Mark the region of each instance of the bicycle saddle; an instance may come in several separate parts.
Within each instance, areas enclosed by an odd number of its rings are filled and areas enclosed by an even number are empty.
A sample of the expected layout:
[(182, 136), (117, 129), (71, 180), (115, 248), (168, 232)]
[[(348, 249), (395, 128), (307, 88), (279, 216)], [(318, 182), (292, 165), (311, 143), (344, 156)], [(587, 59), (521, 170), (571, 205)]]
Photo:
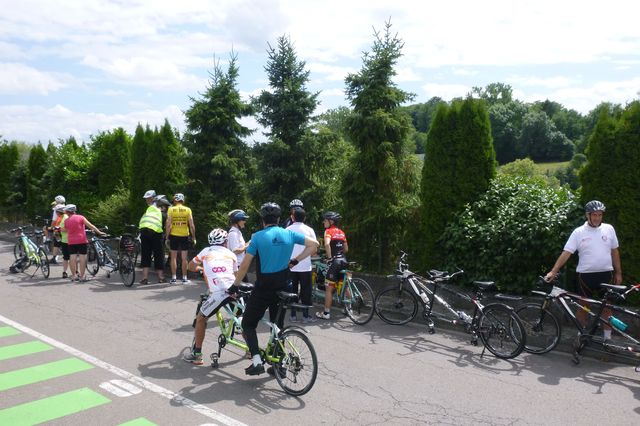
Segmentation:
[(278, 297), (286, 303), (294, 303), (298, 301), (298, 294), (294, 293), (290, 293), (285, 291), (278, 291), (277, 293)]
[(474, 281), (473, 284), (482, 290), (487, 290), (495, 285), (495, 282), (491, 281)]
[(602, 283), (598, 285), (602, 288), (605, 288), (613, 290), (618, 292), (627, 290), (627, 286), (623, 285), (615, 285), (606, 283)]
[(251, 283), (241, 282), (239, 286), (239, 291), (248, 293), (252, 291), (254, 287), (255, 286)]

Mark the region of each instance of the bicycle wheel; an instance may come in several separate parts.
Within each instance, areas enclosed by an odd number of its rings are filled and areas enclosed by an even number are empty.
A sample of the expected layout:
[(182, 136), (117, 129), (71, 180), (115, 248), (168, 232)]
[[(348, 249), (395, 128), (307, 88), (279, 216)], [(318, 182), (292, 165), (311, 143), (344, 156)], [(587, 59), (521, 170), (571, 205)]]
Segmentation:
[(516, 313), (520, 319), (524, 327), (526, 336), (526, 343), (524, 349), (527, 352), (535, 354), (544, 354), (554, 349), (560, 341), (561, 332), (561, 328), (558, 320), (552, 312), (547, 309), (543, 309), (539, 304), (530, 303), (521, 306), (516, 309)]
[(25, 252), (24, 247), (21, 240), (18, 240), (14, 246), (14, 247), (13, 251), (15, 260), (17, 260), (24, 257), (25, 256)]
[(40, 269), (42, 274), (44, 278), (48, 278), (50, 274), (49, 261), (45, 252), (42, 248), (39, 248), (37, 253), (39, 260), (38, 259)]
[(275, 350), (281, 360), (273, 365), (276, 380), (285, 392), (291, 395), (298, 396), (306, 394), (313, 386), (316, 380), (318, 369), (318, 364), (316, 352), (309, 338), (304, 332), (294, 329), (285, 329), (281, 335)]
[(98, 272), (100, 267), (100, 261), (98, 253), (96, 247), (93, 243), (89, 243), (87, 249), (87, 255), (86, 270), (91, 276), (95, 276)]
[(363, 325), (370, 321), (374, 313), (374, 295), (369, 284), (365, 280), (358, 278), (352, 278), (344, 289), (342, 301), (345, 307), (347, 316), (356, 324)]
[(393, 285), (382, 290), (376, 295), (375, 302), (375, 310), (378, 316), (385, 322), (392, 325), (400, 325), (405, 324), (414, 319), (418, 311), (418, 301), (416, 297), (411, 291), (398, 287), (398, 285)]
[(131, 257), (128, 253), (124, 252), (119, 255), (118, 264), (119, 271), (123, 284), (127, 287), (131, 287), (135, 280), (135, 267), (133, 261)]
[(478, 330), (481, 339), (485, 347), (498, 358), (507, 359), (513, 358), (517, 356), (523, 351), (525, 344), (525, 337), (524, 328), (520, 320), (513, 310), (507, 306), (502, 304), (492, 304), (485, 307), (480, 313), (480, 317), (478, 323)]

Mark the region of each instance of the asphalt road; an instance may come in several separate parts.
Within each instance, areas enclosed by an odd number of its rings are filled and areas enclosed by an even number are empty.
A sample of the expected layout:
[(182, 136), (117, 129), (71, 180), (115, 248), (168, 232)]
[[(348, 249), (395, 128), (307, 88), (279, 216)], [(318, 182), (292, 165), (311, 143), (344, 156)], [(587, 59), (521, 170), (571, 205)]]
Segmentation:
[[(640, 423), (640, 376), (632, 367), (588, 358), (575, 367), (567, 354), (555, 352), (543, 356), (523, 355), (507, 362), (486, 354), (481, 358), (482, 348), (469, 345), (465, 334), (443, 329), (431, 336), (420, 323), (390, 327), (375, 317), (367, 326), (356, 326), (334, 309), (333, 319), (307, 326), (321, 364), (315, 387), (300, 399), (286, 395), (270, 376), (246, 377), (243, 370), (249, 363), (235, 350), (223, 350), (219, 369), (185, 363), (180, 357), (192, 340), (191, 321), (201, 286), (154, 284), (125, 288), (115, 276), (109, 279), (102, 274), (84, 285), (61, 279), (61, 266), (52, 266), (50, 279), (9, 274), (12, 244), (0, 242), (0, 424), (32, 424), (46, 420), (59, 425), (99, 425), (312, 424), (370, 425), (375, 424), (527, 425), (532, 424), (595, 424), (636, 425)], [(209, 328), (204, 350), (207, 354), (217, 348), (215, 328)]]

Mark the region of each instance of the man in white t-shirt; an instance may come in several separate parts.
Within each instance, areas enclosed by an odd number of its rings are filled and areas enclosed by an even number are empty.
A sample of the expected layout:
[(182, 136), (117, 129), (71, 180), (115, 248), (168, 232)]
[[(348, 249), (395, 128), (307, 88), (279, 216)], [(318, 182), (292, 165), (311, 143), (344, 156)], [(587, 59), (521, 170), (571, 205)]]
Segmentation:
[[(605, 206), (601, 201), (593, 200), (585, 205), (586, 222), (572, 232), (563, 250), (550, 272), (544, 278), (549, 281), (555, 278), (559, 271), (577, 250), (579, 258), (576, 270), (579, 284), (579, 292), (586, 297), (599, 297), (599, 284), (604, 283), (620, 284), (622, 280), (622, 275), (618, 240), (614, 228), (610, 224), (602, 223)], [(579, 310), (577, 316), (582, 324), (586, 324), (586, 312)], [(605, 339), (609, 339), (612, 331), (607, 327), (603, 330)], [(604, 309), (603, 317), (608, 318), (611, 314), (610, 310)]]
[(236, 255), (226, 248), (228, 234), (224, 229), (216, 228), (209, 233), (208, 239), (211, 246), (203, 249), (189, 264), (189, 271), (201, 271), (209, 290), (209, 298), (201, 304), (200, 311), (197, 315), (195, 329), (195, 342), (191, 352), (182, 358), (186, 361), (198, 365), (202, 365), (202, 347), (206, 330), (207, 319), (214, 315), (222, 305), (232, 300), (227, 291), (234, 282), (238, 264)]
[[(297, 294), (299, 287), (300, 303), (307, 305), (312, 305), (311, 295), (312, 289), (312, 284), (311, 280), (312, 274), (312, 267), (310, 257), (306, 257), (297, 264), (290, 268), (290, 279), (292, 283), (292, 292)], [(300, 207), (294, 207), (292, 217), (294, 221), (287, 229), (299, 233), (314, 240), (317, 240), (314, 230), (304, 223), (306, 215), (305, 211)], [(303, 309), (303, 322), (307, 323), (316, 321), (309, 313), (309, 309)], [(291, 257), (294, 258), (303, 251), (304, 246), (296, 244), (293, 249)], [(291, 313), (290, 320), (296, 323), (297, 317), (295, 308), (291, 308)]]

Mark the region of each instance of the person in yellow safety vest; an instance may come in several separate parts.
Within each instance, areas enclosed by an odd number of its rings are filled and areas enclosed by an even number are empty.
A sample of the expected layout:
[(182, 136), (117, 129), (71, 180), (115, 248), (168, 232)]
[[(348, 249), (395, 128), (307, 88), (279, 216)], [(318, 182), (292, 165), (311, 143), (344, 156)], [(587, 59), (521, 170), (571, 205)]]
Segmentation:
[(139, 223), (141, 246), (141, 265), (143, 269), (143, 277), (140, 282), (141, 285), (148, 284), (148, 278), (152, 254), (154, 259), (154, 264), (158, 277), (158, 282), (162, 283), (166, 282), (164, 275), (164, 252), (162, 242), (163, 231), (162, 214), (160, 209), (154, 201), (156, 194), (154, 190), (148, 190), (143, 196), (148, 206)]

